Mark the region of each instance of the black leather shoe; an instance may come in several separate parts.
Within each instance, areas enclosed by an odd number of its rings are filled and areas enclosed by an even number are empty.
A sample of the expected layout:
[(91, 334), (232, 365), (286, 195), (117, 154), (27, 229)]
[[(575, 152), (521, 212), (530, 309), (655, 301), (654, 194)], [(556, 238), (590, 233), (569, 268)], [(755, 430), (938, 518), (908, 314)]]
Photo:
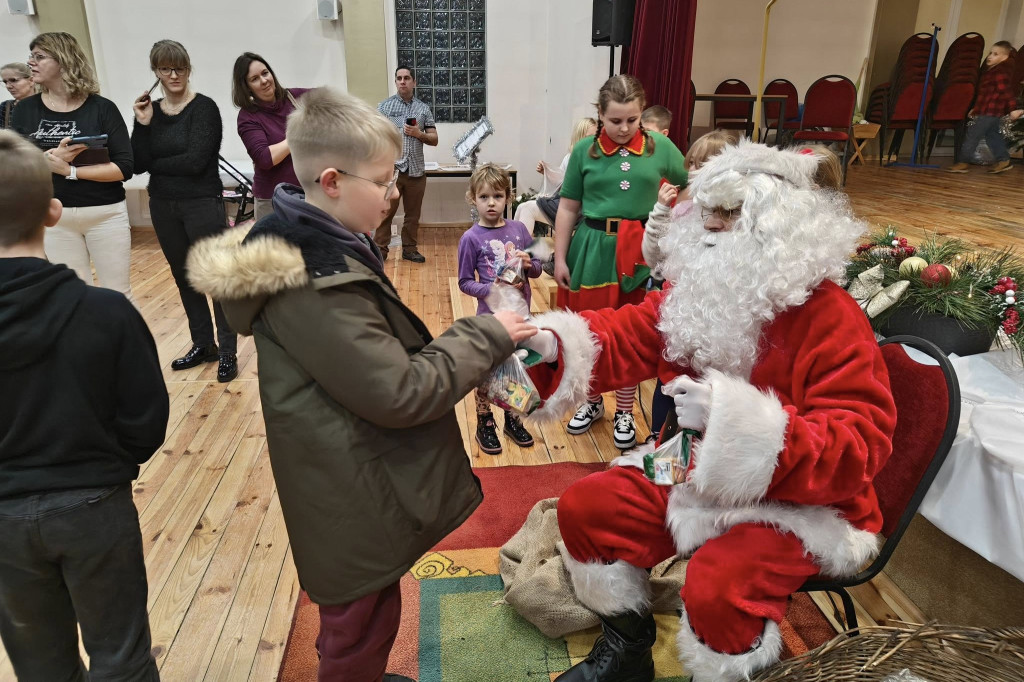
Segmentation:
[(424, 263), (426, 259), (424, 256), (417, 251), (413, 250), (415, 251), (403, 252), (402, 260), (406, 260), (411, 261), (417, 263)]
[(532, 436), (523, 424), (519, 417), (506, 410), (504, 424), (503, 432), (510, 437), (517, 446), (524, 447), (529, 447), (535, 444)]
[(175, 371), (183, 370), (195, 367), (203, 363), (212, 362), (218, 360), (218, 349), (216, 345), (203, 346), (193, 345), (191, 349), (182, 357), (174, 360), (171, 364), (171, 369)]
[(476, 432), (476, 439), (481, 451), (489, 455), (495, 455), (500, 454), (502, 450), (502, 446), (496, 432), (496, 424), (492, 414), (488, 413), (478, 415), (478, 424)]
[(219, 355), (219, 363), (217, 375), (217, 380), (222, 383), (229, 382), (238, 376), (237, 356), (234, 354), (226, 355)]
[(652, 648), (656, 638), (656, 626), (652, 615), (629, 612), (623, 615), (608, 618), (600, 615), (603, 635), (599, 636), (592, 650), (586, 659), (556, 678), (555, 682), (652, 682), (655, 678)]

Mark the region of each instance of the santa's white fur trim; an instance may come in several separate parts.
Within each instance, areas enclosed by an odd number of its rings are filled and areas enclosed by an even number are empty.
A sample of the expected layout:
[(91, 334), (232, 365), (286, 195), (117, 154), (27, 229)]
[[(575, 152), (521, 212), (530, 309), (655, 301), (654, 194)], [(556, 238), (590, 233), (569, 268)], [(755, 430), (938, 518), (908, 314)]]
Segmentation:
[(795, 534), (825, 576), (840, 577), (853, 575), (878, 554), (878, 538), (875, 534), (855, 527), (835, 510), (825, 506), (801, 506), (770, 502), (735, 508), (719, 506), (715, 501), (701, 495), (690, 482), (673, 487), (670, 493), (666, 517), (666, 524), (680, 553), (687, 556), (709, 540), (723, 534), (737, 524), (752, 523), (775, 527), (779, 532)]
[(569, 409), (575, 409), (586, 400), (593, 370), (601, 348), (597, 337), (593, 334), (584, 318), (575, 313), (567, 311), (556, 311), (537, 316), (533, 320), (538, 327), (551, 330), (558, 338), (559, 348), (559, 361), (563, 367), (562, 379), (556, 389), (528, 419), (530, 423), (560, 420)]
[(706, 429), (695, 456), (694, 468), (689, 479), (701, 494), (726, 506), (749, 504), (763, 497), (770, 485), (779, 455), (783, 448), (789, 416), (775, 395), (761, 391), (745, 381), (731, 377), (714, 370), (708, 370), (703, 381), (711, 386), (711, 399)]
[(763, 634), (753, 643), (750, 651), (742, 654), (731, 655), (715, 651), (699, 640), (689, 624), (687, 613), (684, 609), (682, 614), (677, 642), (680, 659), (687, 671), (692, 674), (692, 682), (738, 682), (750, 679), (752, 675), (778, 661), (780, 657), (783, 643), (778, 625), (773, 621), (767, 620)]
[(603, 616), (615, 616), (631, 611), (644, 614), (650, 607), (649, 571), (619, 560), (611, 564), (592, 562), (581, 562), (572, 557), (561, 541), (556, 546), (563, 559), (563, 563), (572, 581), (577, 598), (586, 607)]

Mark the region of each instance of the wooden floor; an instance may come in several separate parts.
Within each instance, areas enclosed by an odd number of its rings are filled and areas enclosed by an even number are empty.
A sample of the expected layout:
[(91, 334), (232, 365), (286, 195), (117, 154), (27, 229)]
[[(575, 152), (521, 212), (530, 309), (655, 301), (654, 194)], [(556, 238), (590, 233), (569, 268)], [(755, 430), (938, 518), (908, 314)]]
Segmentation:
[[(171, 401), (171, 416), (166, 443), (143, 469), (135, 488), (148, 570), (154, 653), (166, 682), (275, 681), (299, 588), (268, 460), (252, 339), (239, 341), (239, 378), (227, 385), (215, 382), (216, 364), (172, 373), (168, 363), (189, 349), (190, 339), (177, 290), (151, 230), (133, 232), (132, 283), (136, 298), (157, 342)], [(975, 170), (968, 176), (871, 166), (851, 168), (847, 189), (859, 214), (878, 224), (894, 223), (912, 240), (929, 230), (997, 247), (1021, 243), (1023, 168), (994, 177)], [(422, 229), (421, 234), (425, 265), (389, 260), (387, 269), (405, 301), (420, 315), (434, 334), (441, 333), (458, 316), (474, 312), (473, 303), (455, 288), (457, 229)], [(459, 420), (474, 467), (571, 461), (597, 462), (615, 457), (610, 422), (605, 418), (584, 436), (572, 437), (557, 425), (535, 432), (536, 446), (522, 449), (507, 443), (501, 456), (481, 455), (472, 441), (475, 410), (470, 397), (458, 407)], [(925, 616), (883, 576), (873, 584), (855, 590), (862, 623), (881, 622), (890, 617), (920, 622)], [(14, 680), (7, 656), (0, 649), (0, 681)], [(649, 414), (636, 410), (640, 438), (646, 436)], [(536, 284), (534, 307), (543, 311), (547, 292)], [(828, 615), (833, 612), (826, 596), (814, 595)], [(649, 406), (651, 385), (642, 387), (642, 405)]]

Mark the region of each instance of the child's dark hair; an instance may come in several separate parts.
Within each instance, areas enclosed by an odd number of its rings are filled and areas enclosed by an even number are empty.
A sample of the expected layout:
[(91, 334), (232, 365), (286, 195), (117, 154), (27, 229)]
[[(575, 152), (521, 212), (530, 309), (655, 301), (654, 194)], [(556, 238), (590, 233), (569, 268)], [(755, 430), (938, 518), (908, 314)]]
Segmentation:
[[(596, 133), (589, 154), (591, 158), (599, 158), (599, 141), (603, 123), (600, 117), (612, 101), (623, 105), (638, 100), (641, 111), (646, 107), (646, 98), (644, 89), (639, 80), (630, 75), (620, 74), (610, 78), (601, 86), (596, 106), (599, 114)], [(639, 127), (646, 140), (646, 154), (651, 155), (654, 151), (654, 140), (644, 129), (642, 120)]]
[(997, 42), (993, 44), (992, 48), (999, 47), (1007, 50), (1011, 56), (1014, 56), (1015, 49), (1011, 43), (1007, 41), (1003, 40)]
[(506, 195), (506, 201), (511, 201), (512, 194), (511, 180), (508, 171), (491, 163), (487, 163), (478, 167), (473, 173), (470, 179), (470, 185), (466, 195), (467, 201), (472, 205), (478, 192), (487, 186)]
[(659, 131), (670, 129), (672, 121), (672, 114), (670, 110), (661, 105), (654, 105), (644, 110), (641, 116), (641, 120), (647, 126)]

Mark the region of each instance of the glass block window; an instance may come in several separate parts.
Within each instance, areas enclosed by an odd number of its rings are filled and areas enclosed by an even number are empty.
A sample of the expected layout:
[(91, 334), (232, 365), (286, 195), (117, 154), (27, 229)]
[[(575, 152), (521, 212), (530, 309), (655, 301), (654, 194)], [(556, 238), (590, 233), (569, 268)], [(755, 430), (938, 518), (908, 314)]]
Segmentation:
[(486, 114), (485, 0), (395, 0), (397, 39), (397, 63), (411, 65), (415, 70), (417, 85), (416, 95), (430, 107), (437, 122), (473, 122)]

